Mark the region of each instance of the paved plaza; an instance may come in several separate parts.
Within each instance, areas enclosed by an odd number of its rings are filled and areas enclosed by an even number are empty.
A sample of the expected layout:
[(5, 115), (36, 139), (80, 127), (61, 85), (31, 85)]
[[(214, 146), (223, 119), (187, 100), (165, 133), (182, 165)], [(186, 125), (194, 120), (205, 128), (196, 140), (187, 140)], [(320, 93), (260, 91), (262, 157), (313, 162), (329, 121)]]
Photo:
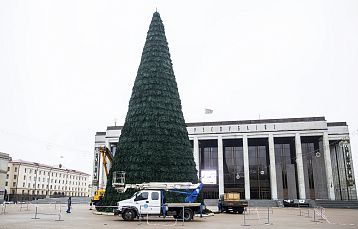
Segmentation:
[[(247, 226), (244, 226), (244, 215), (232, 214), (216, 214), (212, 216), (201, 218), (196, 217), (194, 221), (190, 222), (185, 222), (184, 225), (180, 221), (176, 222), (172, 219), (165, 220), (158, 218), (153, 218), (147, 223), (146, 218), (142, 221), (125, 222), (119, 216), (97, 215), (89, 209), (89, 205), (77, 204), (73, 205), (72, 213), (68, 214), (65, 212), (66, 206), (62, 204), (61, 211), (61, 221), (56, 221), (59, 219), (60, 205), (50, 204), (39, 204), (37, 219), (31, 219), (35, 217), (36, 204), (29, 205), (27, 210), (27, 205), (14, 204), (7, 205), (5, 213), (0, 215), (0, 229), (21, 229), (74, 228), (96, 229), (101, 228), (115, 229), (122, 228), (159, 228), (163, 227), (180, 228), (203, 228), (207, 229), (228, 228), (326, 228), (358, 228), (358, 210), (350, 209), (324, 209), (323, 216), (326, 220), (320, 218), (320, 212), (316, 217), (316, 222), (314, 222), (313, 213), (313, 209), (301, 208), (301, 217), (299, 209), (291, 208), (273, 208), (269, 210), (270, 224), (264, 224), (268, 222), (268, 210), (265, 208), (251, 208), (249, 213), (245, 217)], [(309, 216), (307, 215), (309, 209)], [(47, 215), (41, 214), (46, 213)]]

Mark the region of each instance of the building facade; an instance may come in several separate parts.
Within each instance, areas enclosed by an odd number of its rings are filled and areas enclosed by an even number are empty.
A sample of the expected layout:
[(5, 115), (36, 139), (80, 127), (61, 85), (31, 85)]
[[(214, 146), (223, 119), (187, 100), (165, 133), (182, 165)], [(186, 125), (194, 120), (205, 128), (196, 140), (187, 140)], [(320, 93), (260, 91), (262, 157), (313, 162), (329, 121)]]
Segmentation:
[(89, 196), (89, 191), (90, 175), (83, 172), (70, 169), (65, 169), (60, 166), (56, 167), (38, 163), (19, 160), (10, 161), (7, 170), (5, 185), (9, 200), (18, 201), (31, 200), (49, 197), (78, 196)]
[[(357, 196), (352, 159), (348, 126), (345, 122), (327, 122), (324, 117), (308, 117), (302, 118), (252, 120), (215, 122), (187, 123), (187, 128), (193, 151), (194, 158), (199, 176), (204, 184), (203, 193), (205, 199), (218, 199), (220, 195), (226, 192), (239, 192), (244, 199), (318, 199), (341, 200), (356, 200)], [(105, 132), (96, 132), (93, 172), (93, 187), (104, 188), (106, 182), (101, 161), (103, 160), (97, 149), (104, 146), (110, 149), (112, 153), (116, 154), (116, 147), (122, 126), (109, 126)]]
[(8, 164), (11, 158), (10, 159), (9, 154), (4, 153), (0, 152), (0, 203), (4, 203), (3, 202), (5, 199), (6, 192), (5, 185), (7, 173)]

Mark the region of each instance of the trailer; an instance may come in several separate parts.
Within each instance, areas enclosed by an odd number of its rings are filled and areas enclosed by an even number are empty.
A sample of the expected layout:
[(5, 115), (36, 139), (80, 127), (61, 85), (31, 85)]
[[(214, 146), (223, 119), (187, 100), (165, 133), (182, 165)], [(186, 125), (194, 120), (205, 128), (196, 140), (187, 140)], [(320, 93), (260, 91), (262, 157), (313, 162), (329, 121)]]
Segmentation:
[[(140, 191), (136, 192), (131, 198), (117, 202), (117, 207), (114, 211), (115, 215), (121, 215), (125, 221), (131, 221), (137, 218), (138, 219), (144, 216), (157, 216), (166, 217), (171, 216), (177, 219), (184, 219), (185, 221), (189, 221), (193, 219), (196, 213), (201, 213), (206, 208), (203, 204), (195, 202), (202, 188), (202, 183), (194, 184), (187, 182), (155, 182), (136, 184), (125, 184), (125, 176), (124, 172), (116, 172), (114, 175), (112, 185), (118, 192), (124, 192), (128, 189), (139, 189)], [(166, 203), (165, 191), (167, 191), (186, 195), (185, 202), (181, 203)]]

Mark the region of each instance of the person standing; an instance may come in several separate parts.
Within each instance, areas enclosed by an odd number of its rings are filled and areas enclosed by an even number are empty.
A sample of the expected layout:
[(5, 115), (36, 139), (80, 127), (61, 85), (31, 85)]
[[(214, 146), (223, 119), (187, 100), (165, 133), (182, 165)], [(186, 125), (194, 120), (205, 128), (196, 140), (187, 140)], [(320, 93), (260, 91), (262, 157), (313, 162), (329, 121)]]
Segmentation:
[(218, 202), (218, 209), (219, 213), (223, 212), (222, 209), (222, 202), (221, 197)]
[(71, 200), (71, 196), (70, 198), (69, 196), (67, 205), (68, 207), (66, 212), (68, 213), (71, 213), (71, 203), (72, 205)]

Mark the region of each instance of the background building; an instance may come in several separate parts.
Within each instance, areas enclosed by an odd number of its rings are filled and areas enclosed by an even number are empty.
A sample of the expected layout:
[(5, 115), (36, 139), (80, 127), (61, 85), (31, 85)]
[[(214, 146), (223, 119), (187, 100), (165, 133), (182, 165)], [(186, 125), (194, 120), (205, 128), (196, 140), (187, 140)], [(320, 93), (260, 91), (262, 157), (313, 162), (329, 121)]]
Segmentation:
[(8, 167), (8, 163), (10, 159), (9, 154), (4, 153), (0, 152), (0, 203), (3, 203), (6, 192), (5, 185)]
[(55, 167), (38, 163), (19, 160), (15, 160), (13, 161), (9, 161), (7, 171), (5, 184), (7, 192), (9, 196), (9, 200), (20, 201), (27, 200), (31, 200), (48, 197), (79, 196), (88, 196), (89, 192), (88, 188), (90, 183), (89, 179), (90, 175), (82, 172), (70, 169), (65, 169), (60, 167)]
[[(192, 123), (187, 123), (187, 128), (193, 148), (194, 157), (199, 175), (205, 183), (203, 191), (204, 199), (218, 199), (219, 195), (225, 192), (240, 192), (242, 197), (246, 199), (318, 199), (341, 200), (356, 200), (357, 196), (352, 159), (348, 127), (345, 122), (327, 122), (324, 117), (309, 117), (305, 118), (272, 119)], [(122, 126), (109, 126), (105, 132), (97, 132), (95, 140), (95, 157), (93, 171), (93, 188), (104, 188), (107, 180), (104, 175), (101, 156), (98, 152), (98, 147), (105, 146), (116, 154), (116, 145)]]

